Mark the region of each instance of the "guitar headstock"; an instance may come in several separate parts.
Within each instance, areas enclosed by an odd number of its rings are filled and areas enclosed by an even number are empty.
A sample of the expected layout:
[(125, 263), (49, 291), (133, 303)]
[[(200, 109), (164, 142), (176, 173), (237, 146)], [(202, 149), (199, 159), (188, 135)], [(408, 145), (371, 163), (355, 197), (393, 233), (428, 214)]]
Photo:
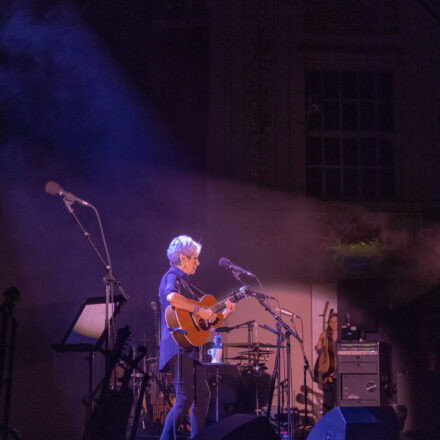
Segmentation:
[(249, 294), (249, 286), (247, 285), (243, 285), (240, 289), (232, 294), (229, 298), (230, 301), (234, 303), (236, 303), (243, 299), (247, 299), (247, 298)]

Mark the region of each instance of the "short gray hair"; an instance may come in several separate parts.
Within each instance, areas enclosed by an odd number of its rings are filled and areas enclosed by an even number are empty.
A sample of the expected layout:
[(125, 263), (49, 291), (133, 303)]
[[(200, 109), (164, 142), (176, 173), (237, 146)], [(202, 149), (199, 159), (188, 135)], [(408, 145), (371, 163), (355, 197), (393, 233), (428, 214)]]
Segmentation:
[(185, 255), (186, 257), (190, 257), (194, 255), (199, 255), (201, 250), (201, 244), (195, 241), (191, 237), (184, 235), (180, 235), (172, 240), (167, 250), (167, 255), (170, 263), (177, 267), (180, 263), (180, 255)]

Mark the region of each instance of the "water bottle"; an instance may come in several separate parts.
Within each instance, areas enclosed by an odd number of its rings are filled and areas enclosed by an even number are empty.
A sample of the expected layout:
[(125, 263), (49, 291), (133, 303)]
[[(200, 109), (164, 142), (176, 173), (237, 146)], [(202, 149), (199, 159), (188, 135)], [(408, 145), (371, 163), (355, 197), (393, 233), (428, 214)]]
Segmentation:
[(222, 338), (219, 333), (216, 333), (213, 340), (213, 348), (216, 349), (221, 349), (222, 347)]

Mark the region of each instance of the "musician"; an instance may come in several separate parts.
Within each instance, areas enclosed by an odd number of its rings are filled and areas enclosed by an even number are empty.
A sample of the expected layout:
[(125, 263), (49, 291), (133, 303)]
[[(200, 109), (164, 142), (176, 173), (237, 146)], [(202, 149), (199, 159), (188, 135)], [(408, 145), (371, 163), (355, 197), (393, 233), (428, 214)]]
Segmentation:
[[(328, 374), (324, 374), (322, 386), (323, 386), (323, 414), (325, 414), (337, 406), (337, 382), (336, 369)], [(327, 346), (329, 350), (333, 350), (333, 355), (335, 355), (335, 351), (338, 333), (338, 321), (337, 314), (332, 314), (329, 319), (327, 329), (320, 336), (317, 344), (315, 348), (318, 354)]]
[[(178, 347), (169, 330), (165, 318), (165, 310), (170, 304), (176, 308), (191, 312), (201, 318), (208, 321), (214, 321), (216, 316), (211, 310), (191, 303), (187, 298), (197, 300), (204, 294), (189, 282), (189, 276), (195, 273), (199, 264), (199, 256), (201, 249), (201, 245), (188, 236), (182, 235), (173, 239), (168, 247), (167, 254), (170, 264), (170, 268), (162, 278), (159, 289), (159, 295), (162, 316), (159, 370), (164, 372), (168, 371), (172, 374), (176, 395), (175, 404), (166, 418), (162, 434), (160, 440), (166, 440), (175, 438), (177, 427), (181, 424), (188, 413), (189, 409), (193, 403), (190, 420), (192, 438), (204, 427), (210, 400), (210, 390), (207, 382), (206, 369), (201, 363), (201, 351), (199, 347), (191, 347), (184, 350)], [(223, 312), (224, 318), (234, 311), (235, 305), (229, 301), (225, 301), (226, 308)]]

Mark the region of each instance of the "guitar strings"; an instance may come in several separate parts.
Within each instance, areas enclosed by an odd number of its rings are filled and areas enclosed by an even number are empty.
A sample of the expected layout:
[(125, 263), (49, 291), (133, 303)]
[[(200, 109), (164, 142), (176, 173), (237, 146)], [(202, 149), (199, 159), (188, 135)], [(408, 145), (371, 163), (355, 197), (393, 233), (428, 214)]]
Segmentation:
[[(225, 306), (224, 304), (227, 300), (231, 300), (233, 302), (237, 302), (237, 296), (239, 300), (240, 299), (238, 293), (238, 292), (232, 295), (224, 300), (219, 302), (210, 308), (214, 313), (217, 313), (221, 311)], [(243, 294), (242, 296), (244, 297), (245, 295)]]

